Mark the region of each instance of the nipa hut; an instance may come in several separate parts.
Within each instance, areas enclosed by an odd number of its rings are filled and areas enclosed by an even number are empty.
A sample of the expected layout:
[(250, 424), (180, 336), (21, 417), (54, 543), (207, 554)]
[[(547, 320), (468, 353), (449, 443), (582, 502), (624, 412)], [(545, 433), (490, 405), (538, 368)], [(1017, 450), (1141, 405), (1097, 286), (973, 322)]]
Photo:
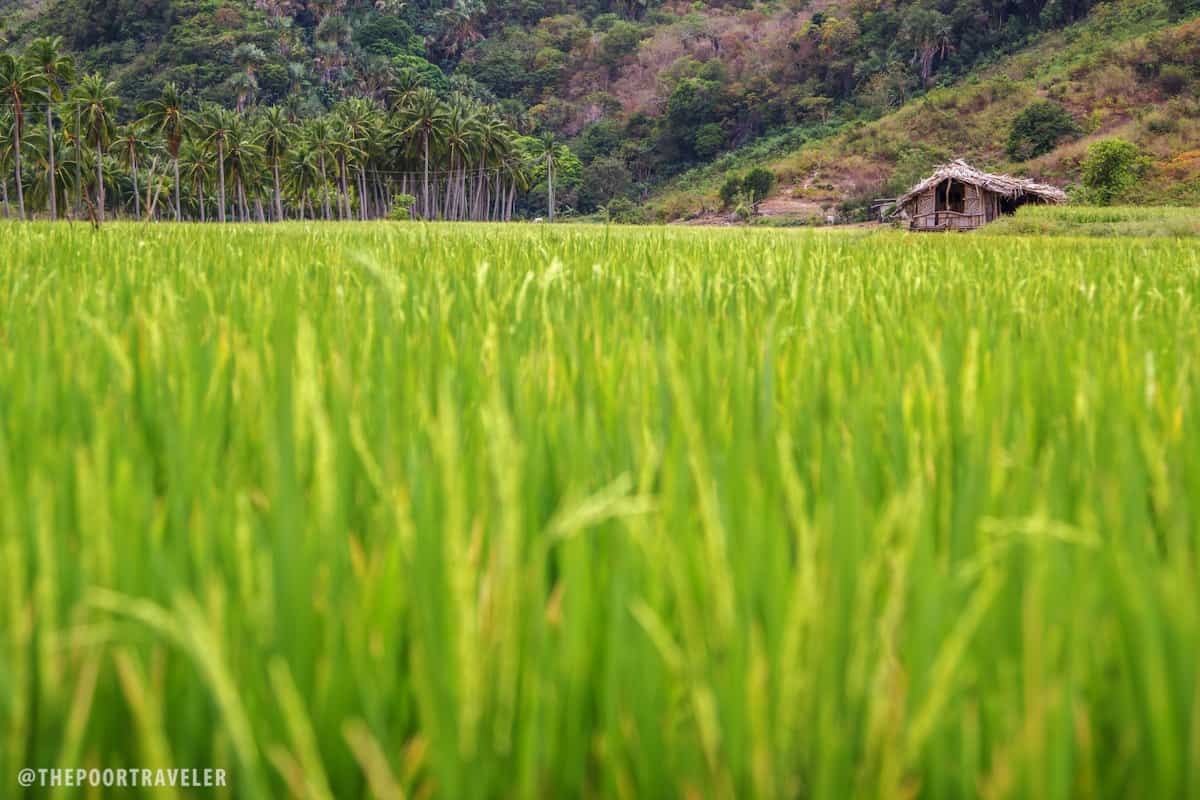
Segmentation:
[(1027, 203), (1060, 204), (1066, 201), (1066, 194), (1058, 188), (1023, 178), (985, 173), (959, 159), (942, 166), (896, 201), (896, 214), (908, 219), (910, 229), (920, 231), (972, 230), (992, 221), (1001, 215), (1014, 213), (1016, 208)]

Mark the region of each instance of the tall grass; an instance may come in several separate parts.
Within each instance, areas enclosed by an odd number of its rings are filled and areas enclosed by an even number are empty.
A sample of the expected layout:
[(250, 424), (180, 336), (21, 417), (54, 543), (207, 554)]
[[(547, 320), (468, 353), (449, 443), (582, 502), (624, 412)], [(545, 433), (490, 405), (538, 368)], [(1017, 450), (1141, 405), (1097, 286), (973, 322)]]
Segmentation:
[(1200, 797), (1200, 431), (1197, 420), (1200, 252), (1184, 242), (820, 234), (783, 231), (470, 226), (73, 226), (0, 226), (0, 795), (21, 797), (13, 777), (20, 766), (214, 766), (229, 769), (228, 790), (160, 796), (357, 798)]
[(1152, 237), (1200, 238), (1200, 209), (1184, 207), (1149, 207), (1127, 206), (1105, 207), (1067, 205), (1063, 206), (1023, 206), (1015, 216), (1004, 217), (981, 230), (987, 234), (1016, 234), (1026, 236)]

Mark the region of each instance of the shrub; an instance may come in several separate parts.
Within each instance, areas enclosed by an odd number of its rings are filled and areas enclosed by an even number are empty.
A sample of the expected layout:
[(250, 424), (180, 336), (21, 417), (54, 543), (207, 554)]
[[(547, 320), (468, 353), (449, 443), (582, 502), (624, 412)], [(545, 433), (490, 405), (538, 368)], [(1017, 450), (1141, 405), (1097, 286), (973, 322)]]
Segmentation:
[(1192, 79), (1192, 75), (1188, 69), (1179, 65), (1169, 64), (1163, 66), (1159, 71), (1158, 78), (1159, 86), (1166, 95), (1175, 96), (1179, 94), (1188, 86)]
[(738, 203), (734, 210), (734, 215), (739, 221), (746, 222), (752, 217), (754, 212), (753, 205), (746, 196), (744, 196)]
[(760, 167), (751, 170), (742, 180), (743, 188), (750, 198), (752, 203), (756, 204), (768, 195), (775, 182), (775, 176), (770, 170)]
[(720, 188), (718, 194), (724, 209), (733, 206), (738, 197), (743, 192), (743, 185), (742, 180), (739, 176), (733, 175), (729, 175)]
[(367, 53), (393, 58), (409, 55), (420, 57), (424, 51), (423, 40), (414, 33), (409, 25), (399, 17), (387, 15), (377, 15), (369, 17), (355, 29), (353, 34), (354, 42)]
[(441, 94), (445, 93), (448, 89), (448, 82), (444, 73), (434, 64), (419, 56), (411, 55), (400, 55), (392, 58), (390, 63), (396, 74), (406, 70), (411, 70), (421, 85)]
[(1169, 133), (1177, 129), (1177, 122), (1171, 115), (1162, 113), (1155, 112), (1145, 116), (1142, 120), (1143, 125), (1149, 133), (1159, 135)]
[(610, 204), (614, 199), (627, 196), (633, 188), (633, 179), (622, 158), (606, 156), (597, 159), (584, 168), (579, 198), (583, 210), (589, 211), (605, 204)]
[(613, 68), (620, 64), (625, 58), (637, 50), (643, 35), (639, 27), (626, 21), (616, 21), (600, 39), (598, 59), (603, 65)]
[(1011, 126), (1007, 144), (1007, 155), (1015, 161), (1024, 161), (1050, 152), (1065, 138), (1078, 136), (1081, 130), (1068, 112), (1060, 104), (1050, 101), (1037, 101), (1024, 109), (1014, 120)]
[(693, 138), (693, 148), (698, 157), (709, 159), (721, 150), (725, 143), (725, 134), (718, 123), (706, 123), (698, 128)]
[(1113, 138), (1097, 142), (1088, 147), (1087, 154), (1082, 164), (1082, 175), (1087, 199), (1091, 202), (1103, 205), (1109, 204), (1134, 187), (1147, 168), (1147, 160), (1135, 145), (1127, 141)]
[(629, 199), (618, 197), (611, 200), (603, 210), (606, 217), (609, 222), (621, 224), (640, 224), (645, 222), (645, 215), (642, 209)]
[(388, 218), (393, 221), (408, 221), (411, 217), (411, 209), (417, 199), (413, 195), (405, 194), (398, 194), (393, 196)]

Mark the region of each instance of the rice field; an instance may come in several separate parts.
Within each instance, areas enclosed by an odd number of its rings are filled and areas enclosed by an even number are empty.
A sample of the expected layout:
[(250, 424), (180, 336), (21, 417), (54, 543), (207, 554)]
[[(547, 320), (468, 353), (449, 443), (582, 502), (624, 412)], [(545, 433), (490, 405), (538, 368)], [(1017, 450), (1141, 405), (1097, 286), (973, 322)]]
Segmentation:
[(1131, 206), (1103, 207), (1075, 206), (1037, 206), (1027, 205), (1018, 209), (1016, 215), (1002, 218), (982, 229), (982, 235), (1013, 234), (1029, 236), (1144, 237), (1191, 238), (1200, 237), (1200, 209), (1193, 207)]
[[(0, 797), (455, 798), (1200, 798), (1200, 248), (1176, 239), (1085, 239), (655, 228), (380, 224), (237, 226), (3, 224), (0, 236)], [(230, 783), (221, 789), (21, 790), (20, 767), (222, 767)]]

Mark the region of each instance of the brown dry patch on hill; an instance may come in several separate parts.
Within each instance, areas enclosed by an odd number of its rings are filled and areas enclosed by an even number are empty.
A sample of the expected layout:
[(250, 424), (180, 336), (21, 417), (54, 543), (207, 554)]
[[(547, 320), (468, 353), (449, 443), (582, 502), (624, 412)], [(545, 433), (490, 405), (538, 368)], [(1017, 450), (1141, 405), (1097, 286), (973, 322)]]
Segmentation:
[(661, 114), (664, 110), (670, 85), (671, 68), (682, 60), (706, 61), (716, 59), (722, 64), (732, 83), (763, 75), (779, 76), (788, 68), (789, 42), (808, 25), (815, 13), (829, 11), (839, 0), (815, 0), (811, 3), (769, 8), (758, 6), (747, 9), (705, 7), (697, 11), (690, 3), (674, 2), (663, 7), (680, 16), (679, 22), (659, 28), (642, 42), (636, 52), (629, 56), (610, 79), (606, 70), (588, 61), (598, 50), (600, 35), (594, 36), (590, 48), (579, 54), (582, 59), (571, 65), (571, 74), (564, 86), (564, 99), (583, 104), (569, 128), (577, 130), (600, 116), (600, 106), (586, 103), (588, 96), (604, 95), (616, 102), (623, 113)]

